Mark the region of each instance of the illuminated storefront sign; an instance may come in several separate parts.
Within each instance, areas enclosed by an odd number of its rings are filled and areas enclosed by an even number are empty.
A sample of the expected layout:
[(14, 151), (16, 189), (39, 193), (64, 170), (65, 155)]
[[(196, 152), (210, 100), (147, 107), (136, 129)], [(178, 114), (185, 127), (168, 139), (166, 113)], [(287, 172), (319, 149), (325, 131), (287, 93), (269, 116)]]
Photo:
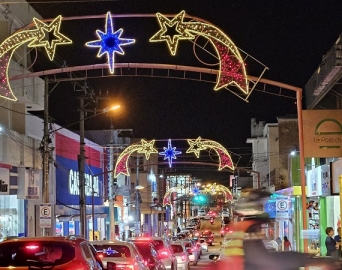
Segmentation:
[[(93, 177), (93, 180), (91, 175), (87, 174), (85, 174), (85, 192), (86, 196), (92, 196), (92, 192), (94, 192), (94, 196), (99, 196), (99, 180), (98, 176)], [(79, 195), (79, 172), (77, 171), (69, 170), (69, 179), (68, 177), (69, 183), (69, 194), (74, 195)], [(94, 189), (93, 191), (92, 184), (94, 184)]]

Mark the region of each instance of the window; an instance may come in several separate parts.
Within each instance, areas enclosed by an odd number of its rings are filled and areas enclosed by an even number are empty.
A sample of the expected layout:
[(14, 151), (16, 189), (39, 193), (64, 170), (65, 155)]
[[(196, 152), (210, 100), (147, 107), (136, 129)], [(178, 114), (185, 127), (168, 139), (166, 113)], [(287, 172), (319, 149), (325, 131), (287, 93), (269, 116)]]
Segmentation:
[(0, 267), (19, 266), (27, 266), (27, 260), (41, 261), (47, 263), (45, 262), (50, 262), (56, 265), (64, 264), (74, 259), (75, 257), (75, 252), (74, 247), (69, 244), (61, 242), (54, 241), (44, 242), (46, 241), (27, 242), (9, 242), (7, 243), (3, 242), (0, 246)]
[(174, 253), (182, 253), (183, 251), (183, 247), (180, 245), (171, 245), (172, 249)]
[(98, 244), (93, 244), (93, 245), (97, 252), (102, 254), (104, 256), (102, 257), (117, 258), (131, 258), (132, 255), (131, 254), (129, 247), (125, 245), (110, 245), (106, 244), (102, 245)]

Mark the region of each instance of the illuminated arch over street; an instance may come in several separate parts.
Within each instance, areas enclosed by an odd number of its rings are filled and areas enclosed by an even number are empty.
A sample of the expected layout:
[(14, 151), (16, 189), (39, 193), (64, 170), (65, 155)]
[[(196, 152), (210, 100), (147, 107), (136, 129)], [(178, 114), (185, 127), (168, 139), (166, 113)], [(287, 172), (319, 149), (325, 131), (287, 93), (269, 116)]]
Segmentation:
[[(223, 31), (210, 23), (196, 17), (187, 15), (184, 10), (170, 19), (165, 15), (158, 13), (156, 15), (148, 14), (141, 14), (113, 15), (109, 12), (105, 15), (101, 15), (68, 17), (64, 18), (60, 15), (54, 19), (48, 20), (41, 20), (34, 18), (32, 23), (19, 29), (0, 44), (0, 66), (2, 77), (0, 81), (0, 97), (14, 101), (18, 100), (10, 87), (9, 66), (12, 57), (16, 49), (23, 44), (29, 42), (28, 47), (32, 48), (43, 47), (51, 61), (55, 58), (56, 46), (69, 44), (73, 41), (60, 32), (61, 24), (63, 20), (71, 20), (99, 18), (105, 16), (106, 23), (104, 32), (97, 30), (98, 40), (87, 42), (86, 46), (99, 48), (98, 56), (107, 55), (108, 60), (107, 67), (109, 67), (110, 73), (113, 74), (116, 67), (114, 60), (114, 53), (125, 54), (121, 47), (135, 42), (134, 39), (121, 38), (122, 29), (115, 31), (113, 26), (112, 17), (118, 18), (123, 17), (157, 17), (161, 29), (150, 38), (150, 42), (155, 42), (166, 41), (172, 55), (176, 54), (179, 40), (190, 40), (196, 44), (196, 38), (200, 36), (206, 38), (213, 47), (217, 56), (219, 69), (210, 74), (217, 74), (214, 90), (218, 90), (229, 86), (233, 86), (241, 91), (242, 95), (248, 95), (255, 86), (247, 77), (245, 60), (248, 56), (243, 58), (239, 50)], [(176, 34), (172, 37), (166, 34), (168, 28), (175, 26)], [(267, 68), (263, 65), (264, 70), (259, 77), (259, 79)], [(53, 37), (49, 40), (47, 36), (49, 33)], [(196, 56), (199, 61), (203, 63), (200, 59)], [(29, 76), (28, 73), (23, 76)], [(47, 74), (50, 72), (43, 71)]]
[[(230, 169), (234, 172), (234, 165), (230, 155), (227, 150), (220, 144), (214, 141), (205, 139), (199, 137), (196, 139), (187, 139), (190, 146), (185, 153), (195, 153), (196, 157), (199, 158), (200, 151), (207, 150), (212, 150), (216, 152), (219, 158), (219, 166), (218, 170), (220, 171), (226, 168)], [(129, 146), (120, 154), (118, 158), (115, 166), (114, 175), (115, 178), (121, 174), (129, 176), (130, 175), (129, 171), (128, 162), (130, 156), (135, 152), (140, 154), (144, 154), (146, 159), (148, 160), (151, 154), (160, 154), (154, 146), (155, 140), (147, 141), (143, 139), (138, 143), (136, 143)], [(173, 150), (169, 155), (167, 159), (176, 159), (174, 152)], [(167, 156), (168, 153), (165, 149), (168, 149), (164, 147), (164, 152), (163, 155)], [(168, 144), (170, 147), (171, 143), (171, 139), (169, 139)], [(170, 166), (170, 161), (168, 161), (168, 162)]]

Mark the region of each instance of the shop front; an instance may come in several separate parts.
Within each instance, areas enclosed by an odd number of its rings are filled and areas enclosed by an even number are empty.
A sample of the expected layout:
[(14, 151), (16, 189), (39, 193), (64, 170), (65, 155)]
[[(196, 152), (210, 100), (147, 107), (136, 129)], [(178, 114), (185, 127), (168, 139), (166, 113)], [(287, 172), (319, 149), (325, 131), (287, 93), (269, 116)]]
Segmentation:
[[(26, 214), (25, 207), (26, 202), (22, 199), (17, 199), (17, 194), (13, 194), (13, 193), (18, 191), (15, 189), (11, 190), (11, 185), (17, 184), (17, 178), (16, 176), (17, 168), (12, 166), (4, 165), (2, 166), (0, 163), (0, 240), (1, 240), (8, 236), (25, 236), (27, 231)], [(11, 192), (13, 195), (10, 195)]]
[[(56, 133), (56, 204), (55, 208), (56, 224), (56, 234), (64, 236), (74, 234), (79, 234), (80, 226), (79, 221), (80, 217), (79, 204), (79, 181), (78, 162), (79, 144), (78, 135), (66, 131), (63, 133)], [(106, 226), (105, 219), (107, 215), (103, 202), (103, 193), (104, 189), (103, 184), (103, 157), (102, 148), (91, 142), (86, 141), (85, 184), (86, 206), (86, 235), (88, 239), (92, 239), (93, 235), (98, 239), (102, 239), (106, 237)]]

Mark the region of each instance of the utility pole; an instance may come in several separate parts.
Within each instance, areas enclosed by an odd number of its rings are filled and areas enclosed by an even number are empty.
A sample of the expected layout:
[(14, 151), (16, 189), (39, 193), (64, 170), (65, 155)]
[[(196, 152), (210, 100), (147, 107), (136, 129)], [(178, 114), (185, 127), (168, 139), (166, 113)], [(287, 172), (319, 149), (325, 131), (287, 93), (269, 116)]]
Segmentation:
[[(49, 142), (49, 132), (48, 128), (49, 122), (48, 106), (49, 98), (48, 77), (46, 77), (45, 80), (44, 102), (44, 125), (43, 146), (43, 181), (42, 185), (43, 203), (49, 203), (49, 150), (48, 146)], [(42, 228), (42, 235), (44, 236), (48, 236), (49, 234), (49, 228)]]
[(115, 191), (114, 180), (114, 172), (113, 174), (114, 166), (114, 143), (116, 143), (116, 136), (115, 131), (113, 125), (111, 125), (110, 143), (109, 154), (109, 165), (108, 167), (110, 172), (108, 175), (108, 191), (109, 217), (109, 222), (110, 240), (115, 240), (115, 229), (114, 210), (114, 200), (115, 196), (114, 189)]
[(79, 124), (80, 130), (80, 154), (78, 155), (78, 159), (79, 181), (79, 194), (80, 216), (80, 233), (81, 237), (87, 238), (86, 235), (86, 203), (85, 198), (86, 200), (85, 193), (85, 177), (84, 172), (85, 174), (85, 148), (84, 135), (85, 137), (84, 130), (84, 121), (85, 115), (84, 96), (80, 96), (82, 97), (79, 97), (80, 103), (80, 126)]
[(138, 230), (140, 235), (141, 225), (141, 220), (140, 203), (140, 196), (138, 188), (139, 184), (139, 159), (140, 159), (139, 155), (137, 155), (136, 170), (136, 177), (135, 194), (135, 201), (136, 219), (136, 225), (135, 230), (139, 229)]

